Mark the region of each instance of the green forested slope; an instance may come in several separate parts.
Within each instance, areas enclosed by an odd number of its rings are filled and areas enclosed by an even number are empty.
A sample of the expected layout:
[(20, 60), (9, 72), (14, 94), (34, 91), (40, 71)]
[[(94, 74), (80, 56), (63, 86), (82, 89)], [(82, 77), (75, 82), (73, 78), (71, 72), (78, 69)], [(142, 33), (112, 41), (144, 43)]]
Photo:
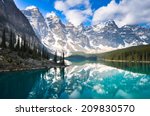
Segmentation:
[(146, 61), (150, 61), (150, 45), (139, 45), (141, 46), (136, 46), (123, 49), (121, 49), (105, 53), (99, 54), (97, 56), (99, 60), (112, 60), (116, 61), (114, 60), (121, 61), (127, 61), (131, 62), (129, 61), (133, 62)]

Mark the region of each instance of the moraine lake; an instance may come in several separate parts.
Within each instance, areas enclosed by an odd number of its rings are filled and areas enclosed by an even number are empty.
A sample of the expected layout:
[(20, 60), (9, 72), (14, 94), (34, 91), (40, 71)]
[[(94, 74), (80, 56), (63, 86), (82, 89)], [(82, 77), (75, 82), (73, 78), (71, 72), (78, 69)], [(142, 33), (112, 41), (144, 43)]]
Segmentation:
[(132, 63), (134, 64), (120, 63), (110, 63), (90, 62), (76, 62), (65, 68), (52, 68), (48, 70), (38, 70), (26, 71), (10, 72), (6, 72), (0, 73), (0, 99), (7, 99), (150, 99), (150, 64), (140, 64)]

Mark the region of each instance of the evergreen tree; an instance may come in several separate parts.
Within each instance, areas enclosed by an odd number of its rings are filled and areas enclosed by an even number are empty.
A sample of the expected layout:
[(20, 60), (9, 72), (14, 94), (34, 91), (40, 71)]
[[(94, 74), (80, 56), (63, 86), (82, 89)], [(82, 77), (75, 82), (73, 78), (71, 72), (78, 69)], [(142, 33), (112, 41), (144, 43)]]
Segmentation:
[(27, 51), (27, 47), (26, 36), (24, 34), (22, 37), (23, 43), (22, 47), (21, 47), (23, 52), (26, 52)]
[(44, 46), (44, 57), (45, 59), (49, 59), (49, 55), (48, 51)]
[(37, 55), (40, 60), (41, 57), (40, 52), (38, 47), (37, 49)]
[(142, 57), (141, 61), (145, 61), (145, 53), (143, 53), (141, 57)]
[(148, 52), (146, 52), (146, 61), (148, 61)]
[(45, 49), (43, 45), (42, 50), (42, 58), (45, 58)]
[(56, 50), (53, 61), (56, 63), (57, 63), (57, 52)]
[(43, 46), (42, 49), (42, 58), (49, 59), (48, 53), (46, 48)]
[(16, 47), (16, 51), (20, 51), (20, 38), (18, 36), (18, 39)]
[(137, 62), (138, 60), (138, 56), (137, 51), (134, 56), (134, 61)]
[(2, 48), (6, 48), (7, 47), (6, 44), (6, 33), (5, 28), (3, 31), (2, 40), (1, 44)]
[(49, 53), (46, 49), (46, 59), (49, 60)]
[(39, 51), (39, 55), (41, 58), (42, 60), (42, 48), (40, 46)]
[(62, 65), (65, 65), (65, 55), (63, 51), (62, 61)]
[(29, 56), (30, 52), (30, 46), (28, 41), (26, 39), (25, 42), (26, 46), (25, 44), (26, 48), (25, 47), (26, 51), (26, 52)]
[(33, 52), (32, 57), (35, 58), (36, 58), (36, 49), (35, 44), (34, 42), (33, 48)]
[(14, 37), (12, 30), (10, 34), (9, 44), (9, 48), (12, 50), (14, 50), (14, 45), (13, 38), (14, 40), (13, 35)]

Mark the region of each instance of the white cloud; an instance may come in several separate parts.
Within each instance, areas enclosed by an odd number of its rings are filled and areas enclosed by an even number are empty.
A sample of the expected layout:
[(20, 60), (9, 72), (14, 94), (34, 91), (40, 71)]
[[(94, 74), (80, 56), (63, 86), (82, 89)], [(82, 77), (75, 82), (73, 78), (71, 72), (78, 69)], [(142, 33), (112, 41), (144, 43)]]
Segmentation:
[[(92, 15), (92, 12), (89, 0), (66, 0), (62, 1), (56, 1), (55, 4), (55, 9), (61, 11), (62, 11), (62, 12), (65, 16), (67, 20), (73, 24), (75, 26), (77, 26), (84, 22), (88, 20), (88, 17)], [(80, 9), (81, 5), (83, 9), (82, 10)]]
[(66, 0), (66, 4), (67, 4), (71, 7), (73, 7), (83, 3), (83, 0)]
[(92, 20), (93, 24), (97, 24), (97, 23), (109, 20), (115, 20), (118, 25), (121, 26), (128, 24), (133, 24), (146, 23), (150, 23), (150, 0), (143, 0), (145, 1), (139, 0), (123, 0), (118, 4), (114, 1), (116, 0), (112, 0), (108, 5), (104, 7), (100, 7), (99, 9), (94, 12), (94, 15)]
[(28, 8), (27, 6), (25, 10), (29, 10), (36, 9), (38, 8), (35, 6), (28, 6)]
[(77, 6), (78, 5), (82, 5), (82, 4), (86, 6), (84, 7), (89, 7), (90, 3), (89, 4), (89, 0), (66, 0), (66, 4), (68, 4), (68, 6), (73, 7)]
[(77, 26), (86, 20), (86, 15), (85, 17), (82, 13), (82, 11), (78, 10), (70, 10), (68, 11), (67, 11), (65, 15), (66, 15), (66, 19), (74, 25)]
[(62, 1), (56, 1), (55, 4), (55, 9), (59, 10), (60, 11), (66, 11), (68, 8), (67, 4), (66, 4)]

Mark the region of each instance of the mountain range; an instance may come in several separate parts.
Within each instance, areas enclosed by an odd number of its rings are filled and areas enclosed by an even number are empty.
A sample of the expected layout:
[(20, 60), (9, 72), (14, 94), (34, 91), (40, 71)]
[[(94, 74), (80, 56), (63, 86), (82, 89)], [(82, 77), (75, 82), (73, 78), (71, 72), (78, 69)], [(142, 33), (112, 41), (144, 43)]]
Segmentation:
[(24, 10), (22, 10), (22, 13), (26, 16), (33, 28), (35, 33), (40, 39), (45, 46), (53, 53), (57, 51), (58, 53), (62, 53), (62, 51), (66, 52), (69, 55), (76, 52), (95, 53), (99, 53), (116, 49), (121, 48), (132, 46), (149, 44), (150, 42), (150, 29), (137, 25), (126, 25), (122, 27), (118, 27), (114, 20), (110, 20), (96, 25), (88, 26), (80, 25), (76, 27), (72, 24), (71, 23), (63, 24), (59, 17), (53, 12), (49, 13), (44, 17), (37, 7), (33, 6), (29, 6)]
[[(29, 41), (31, 45), (30, 44), (31, 47), (35, 45), (35, 44), (39, 44), (43, 43), (49, 50), (53, 54), (57, 51), (58, 54), (60, 54), (64, 51), (68, 55), (72, 54), (73, 53), (83, 53), (81, 52), (88, 53), (99, 53), (127, 47), (132, 46), (142, 45), (149, 44), (150, 42), (150, 28), (147, 26), (145, 27), (137, 25), (126, 25), (122, 27), (118, 27), (114, 20), (110, 20), (102, 23), (96, 24), (98, 25), (85, 26), (82, 24), (76, 27), (72, 24), (68, 22), (67, 24), (63, 24), (59, 17), (53, 12), (49, 13), (45, 16), (44, 17), (38, 8), (34, 6), (30, 6), (21, 12), (16, 6), (13, 0), (4, 0), (6, 1), (1, 0), (0, 3), (0, 36), (2, 36), (3, 29), (7, 27), (8, 31), (6, 31), (6, 40), (10, 40), (8, 38), (8, 32), (9, 34), (11, 30), (12, 31), (17, 34), (16, 35), (16, 36), (20, 36), (20, 38), (25, 35), (28, 42)], [(15, 41), (17, 42), (17, 37)]]

